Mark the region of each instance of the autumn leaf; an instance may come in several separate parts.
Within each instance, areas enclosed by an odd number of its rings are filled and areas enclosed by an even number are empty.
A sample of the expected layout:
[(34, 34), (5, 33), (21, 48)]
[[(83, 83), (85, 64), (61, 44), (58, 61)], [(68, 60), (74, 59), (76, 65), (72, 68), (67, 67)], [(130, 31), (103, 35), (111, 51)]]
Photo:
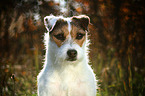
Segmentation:
[(129, 42), (132, 40), (132, 35), (130, 34), (128, 38)]
[(33, 20), (30, 18), (28, 21), (28, 27), (30, 31), (33, 31), (37, 29), (37, 27), (33, 24)]
[(106, 7), (104, 3), (100, 5), (100, 9), (103, 10), (105, 10)]
[(88, 7), (89, 6), (89, 2), (84, 2), (84, 6)]
[(125, 16), (125, 20), (129, 20), (129, 17), (127, 16)]
[(54, 2), (51, 1), (49, 2), (48, 3), (49, 6), (54, 6)]
[(7, 68), (3, 71), (5, 72), (9, 72), (8, 68)]
[(23, 70), (22, 75), (26, 75), (26, 72), (24, 71)]
[(108, 25), (105, 21), (104, 23), (104, 27), (106, 27), (107, 29)]
[(121, 10), (125, 13), (128, 13), (129, 11), (129, 9), (128, 8), (124, 8)]
[(79, 8), (76, 8), (76, 11), (80, 13), (82, 12), (82, 8), (81, 7), (77, 7)]

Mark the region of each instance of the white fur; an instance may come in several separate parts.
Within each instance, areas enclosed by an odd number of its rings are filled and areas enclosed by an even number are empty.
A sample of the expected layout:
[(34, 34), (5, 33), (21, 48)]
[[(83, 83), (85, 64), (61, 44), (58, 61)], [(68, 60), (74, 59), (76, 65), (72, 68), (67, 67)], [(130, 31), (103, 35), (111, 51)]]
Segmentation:
[[(91, 68), (88, 64), (89, 61), (88, 56), (88, 49), (87, 51), (88, 40), (85, 41), (82, 47), (81, 47), (70, 38), (71, 36), (69, 38), (62, 46), (58, 47), (55, 43), (50, 40), (49, 39), (49, 33), (46, 33), (45, 36), (46, 53), (44, 67), (39, 74), (37, 78), (38, 82), (38, 96), (96, 96), (96, 83), (95, 74), (94, 74), (92, 69)], [(78, 51), (77, 60), (75, 61), (68, 61), (66, 60), (67, 56), (67, 51), (70, 49), (74, 49)], [(71, 27), (71, 25), (68, 25), (68, 29), (70, 33)], [(70, 24), (70, 21), (68, 21), (68, 24)]]
[(68, 30), (70, 33), (71, 29), (71, 23), (70, 25), (71, 19), (69, 19), (67, 20), (68, 26)]

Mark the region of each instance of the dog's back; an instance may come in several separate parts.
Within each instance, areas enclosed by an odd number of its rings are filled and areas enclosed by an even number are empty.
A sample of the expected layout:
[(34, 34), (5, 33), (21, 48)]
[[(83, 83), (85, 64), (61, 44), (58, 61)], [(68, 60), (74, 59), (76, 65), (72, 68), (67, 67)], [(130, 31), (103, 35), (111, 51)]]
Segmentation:
[(51, 16), (45, 16), (44, 21), (47, 31), (48, 29), (48, 33), (45, 34), (45, 38), (46, 52), (44, 68), (41, 71), (38, 76), (38, 95), (41, 96), (95, 96), (96, 94), (96, 81), (95, 76), (92, 69), (91, 68), (88, 64), (89, 60), (88, 59), (88, 52), (87, 45), (88, 47), (87, 33), (87, 29), (89, 22), (89, 17), (87, 16), (82, 15), (78, 16), (74, 16), (69, 18), (65, 18), (60, 16), (59, 17)]

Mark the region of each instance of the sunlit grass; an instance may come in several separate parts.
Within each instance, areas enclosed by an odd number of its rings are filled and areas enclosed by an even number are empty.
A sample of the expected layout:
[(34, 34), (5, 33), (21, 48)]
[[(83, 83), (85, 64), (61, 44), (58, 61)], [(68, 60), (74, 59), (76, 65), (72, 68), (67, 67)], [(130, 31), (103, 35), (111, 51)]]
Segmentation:
[[(99, 86), (98, 92), (96, 96), (143, 96), (143, 91), (145, 87), (143, 83), (142, 82), (143, 86), (138, 89), (136, 87), (136, 90), (133, 89), (133, 86), (138, 86), (136, 80), (141, 81), (143, 81), (143, 76), (140, 77), (142, 78), (138, 78), (139, 74), (135, 73), (137, 74), (134, 78), (132, 75), (133, 73), (131, 72), (135, 70), (131, 69), (133, 66), (131, 62), (132, 61), (130, 56), (128, 56), (126, 64), (127, 70), (124, 69), (120, 61), (115, 57), (110, 58), (112, 57), (111, 56), (105, 61), (102, 57), (102, 60), (99, 54), (98, 55), (96, 59), (95, 64), (93, 62), (93, 66), (96, 66), (96, 70), (95, 68), (96, 74), (99, 78), (99, 82), (100, 88)], [(124, 77), (126, 76), (127, 73), (128, 75), (128, 77)]]

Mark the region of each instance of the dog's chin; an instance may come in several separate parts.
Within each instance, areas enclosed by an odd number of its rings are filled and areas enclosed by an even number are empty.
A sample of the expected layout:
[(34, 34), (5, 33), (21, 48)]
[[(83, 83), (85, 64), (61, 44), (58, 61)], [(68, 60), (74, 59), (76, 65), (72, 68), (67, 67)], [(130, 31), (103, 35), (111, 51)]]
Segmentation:
[(71, 62), (76, 61), (78, 60), (75, 58), (67, 58), (66, 60)]
[(69, 57), (68, 56), (65, 60), (71, 63), (72, 61), (73, 63), (76, 62), (74, 63), (81, 62), (82, 62), (83, 58), (84, 60), (83, 56), (77, 56), (73, 58)]

